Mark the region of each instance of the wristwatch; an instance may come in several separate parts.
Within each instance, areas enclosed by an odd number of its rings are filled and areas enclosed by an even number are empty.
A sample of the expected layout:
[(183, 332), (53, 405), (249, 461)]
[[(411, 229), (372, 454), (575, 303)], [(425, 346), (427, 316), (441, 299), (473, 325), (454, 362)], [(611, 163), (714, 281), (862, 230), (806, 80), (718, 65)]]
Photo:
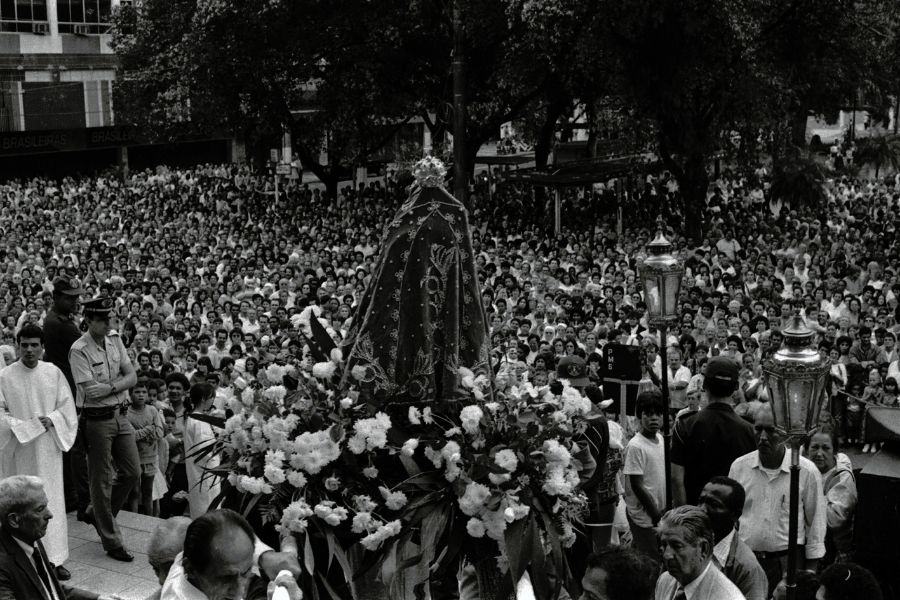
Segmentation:
[(117, 392), (114, 382), (113, 384), (112, 382), (108, 385), (110, 385), (112, 394), (116, 394)]

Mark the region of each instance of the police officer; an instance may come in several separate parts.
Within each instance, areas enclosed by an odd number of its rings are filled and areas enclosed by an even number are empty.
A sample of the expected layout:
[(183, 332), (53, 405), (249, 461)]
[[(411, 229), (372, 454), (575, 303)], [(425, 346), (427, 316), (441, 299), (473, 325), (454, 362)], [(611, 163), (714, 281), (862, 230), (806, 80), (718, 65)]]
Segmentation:
[[(77, 315), (80, 297), (84, 292), (78, 279), (62, 275), (53, 279), (53, 304), (44, 319), (43, 326), (45, 337), (45, 346), (44, 359), (58, 367), (64, 374), (74, 399), (77, 393), (69, 361), (69, 352), (73, 343), (81, 336)], [(87, 467), (83, 439), (83, 434), (80, 430), (75, 442), (71, 450), (65, 454), (64, 465), (65, 492), (67, 509), (77, 508), (79, 520), (85, 520), (85, 511), (90, 502), (87, 478)]]
[(135, 385), (137, 376), (119, 334), (110, 328), (110, 315), (116, 303), (106, 296), (83, 303), (83, 313), (87, 328), (86, 333), (73, 343), (69, 356), (74, 381), (77, 387), (76, 401), (83, 417), (89, 469), (89, 485), (93, 520), (104, 549), (109, 556), (117, 560), (129, 562), (134, 558), (124, 547), (115, 516), (139, 480), (141, 472), (134, 430), (121, 410), (127, 401), (127, 390)]

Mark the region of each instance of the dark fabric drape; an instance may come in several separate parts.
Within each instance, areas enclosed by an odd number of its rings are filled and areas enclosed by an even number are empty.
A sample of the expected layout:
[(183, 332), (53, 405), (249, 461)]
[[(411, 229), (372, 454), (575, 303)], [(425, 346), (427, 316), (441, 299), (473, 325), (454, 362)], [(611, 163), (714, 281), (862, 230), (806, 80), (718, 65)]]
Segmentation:
[(368, 288), (359, 305), (348, 337), (350, 348), (345, 354), (348, 373), (355, 366), (366, 367), (365, 382), (371, 389), (377, 402), (397, 402), (425, 403), (454, 398), (459, 380), (458, 367), (466, 367), (477, 373), (487, 373), (489, 346), (487, 325), (476, 274), (467, 211), (461, 203), (440, 187), (416, 187), (385, 230), (383, 247)]

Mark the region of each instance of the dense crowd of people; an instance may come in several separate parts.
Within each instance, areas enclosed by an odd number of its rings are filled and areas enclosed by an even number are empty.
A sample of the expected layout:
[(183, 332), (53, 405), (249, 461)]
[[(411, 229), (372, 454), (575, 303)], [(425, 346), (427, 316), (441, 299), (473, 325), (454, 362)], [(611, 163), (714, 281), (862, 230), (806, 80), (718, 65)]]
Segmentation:
[[(767, 598), (781, 579), (784, 555), (780, 524), (774, 536), (758, 529), (773, 518), (786, 529), (787, 514), (765, 515), (743, 510), (745, 497), (757, 508), (786, 485), (786, 472), (761, 482), (760, 470), (779, 470), (785, 449), (772, 424), (760, 365), (777, 349), (796, 314), (815, 332), (816, 349), (832, 359), (832, 395), (821, 432), (811, 439), (804, 464), (805, 550), (809, 566), (844, 563), (852, 554), (852, 523), (857, 494), (843, 444), (858, 444), (866, 452), (865, 415), (868, 406), (898, 406), (900, 359), (896, 342), (900, 330), (897, 215), (900, 204), (900, 180), (830, 179), (824, 204), (798, 207), (770, 197), (765, 177), (725, 176), (712, 184), (704, 212), (706, 237), (697, 243), (685, 237), (678, 184), (667, 173), (647, 176), (623, 199), (625, 222), (617, 222), (615, 185), (608, 183), (565, 193), (560, 236), (552, 234), (546, 195), (501, 180), (493, 194), (475, 188), (470, 208), (476, 268), (490, 327), (492, 366), (499, 377), (512, 375), (541, 387), (557, 378), (583, 377), (585, 385), (602, 385), (602, 351), (607, 342), (641, 346), (643, 380), (636, 415), (621, 428), (607, 464), (613, 478), (606, 488), (619, 539), (662, 562), (676, 582), (660, 580), (655, 593), (679, 592), (680, 578), (663, 542), (667, 528), (708, 546), (692, 572), (716, 559), (723, 570), (730, 554), (712, 551), (733, 542), (735, 527), (765, 575), (740, 590), (747, 598)], [(343, 341), (377, 259), (382, 231), (406, 196), (407, 178), (395, 173), (359, 187), (345, 186), (333, 200), (317, 188), (291, 182), (275, 195), (273, 179), (239, 166), (208, 165), (190, 169), (134, 173), (127, 181), (101, 178), (16, 181), (0, 185), (0, 357), (7, 364), (22, 358), (23, 342), (46, 347), (46, 359), (61, 367), (83, 425), (63, 434), (64, 422), (56, 425), (60, 451), (67, 451), (65, 508), (96, 524), (107, 553), (119, 560), (130, 560), (115, 530), (114, 513), (123, 506), (161, 517), (203, 515), (218, 491), (200, 479), (207, 464), (187, 450), (216, 440), (212, 424), (187, 418), (191, 412), (223, 412), (237, 377), (250, 382), (269, 364), (304, 360), (300, 313), (311, 304), (319, 305), (336, 341)], [(647, 318), (638, 271), (659, 214), (685, 268), (677, 325), (663, 341)], [(676, 419), (673, 453), (676, 503), (686, 508), (663, 515), (665, 488), (660, 483), (661, 352), (667, 352), (670, 407)], [(710, 447), (698, 451), (696, 437), (723, 403), (734, 406), (729, 450), (706, 470)], [(650, 568), (632, 555), (593, 556), (593, 567), (634, 562), (638, 571)], [(84, 457), (94, 466), (111, 452), (116, 461), (86, 470), (75, 431), (92, 430)], [(116, 338), (114, 351), (90, 341)], [(63, 329), (68, 348), (57, 347)]]

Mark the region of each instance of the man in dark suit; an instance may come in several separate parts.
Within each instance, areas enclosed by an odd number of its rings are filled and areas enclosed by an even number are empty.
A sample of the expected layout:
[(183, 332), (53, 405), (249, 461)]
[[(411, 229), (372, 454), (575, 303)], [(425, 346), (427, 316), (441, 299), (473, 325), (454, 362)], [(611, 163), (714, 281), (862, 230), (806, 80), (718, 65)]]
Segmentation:
[(109, 597), (103, 597), (73, 588), (68, 588), (61, 585), (40, 541), (46, 532), (48, 522), (53, 516), (48, 507), (48, 501), (41, 479), (33, 476), (16, 475), (0, 481), (0, 600), (114, 600)]

